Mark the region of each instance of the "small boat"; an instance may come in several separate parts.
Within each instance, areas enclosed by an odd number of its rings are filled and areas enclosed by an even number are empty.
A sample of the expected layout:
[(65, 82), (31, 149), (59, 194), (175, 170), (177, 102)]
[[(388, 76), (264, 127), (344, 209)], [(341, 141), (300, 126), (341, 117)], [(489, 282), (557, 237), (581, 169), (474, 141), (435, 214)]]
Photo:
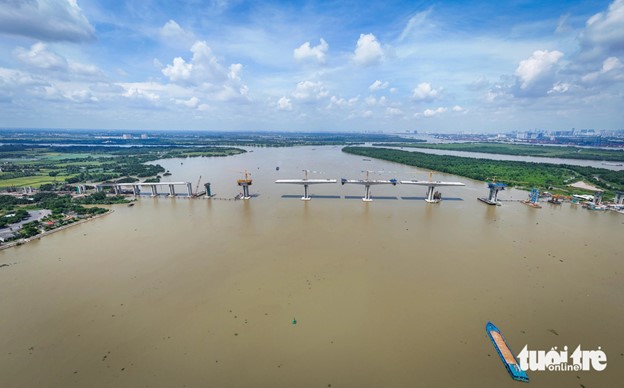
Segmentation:
[(280, 167), (278, 165), (276, 168), (276, 171), (279, 171)]
[(126, 206), (131, 207), (132, 207), (136, 204), (134, 203), (130, 203)]
[(613, 166), (623, 166), (624, 164), (620, 163), (615, 163), (603, 162), (602, 165)]
[(529, 382), (529, 379), (525, 371), (520, 368), (517, 360), (510, 349), (500, 331), (494, 324), (488, 321), (486, 325), (486, 331), (496, 350), (501, 360), (512, 378), (513, 379), (518, 381)]

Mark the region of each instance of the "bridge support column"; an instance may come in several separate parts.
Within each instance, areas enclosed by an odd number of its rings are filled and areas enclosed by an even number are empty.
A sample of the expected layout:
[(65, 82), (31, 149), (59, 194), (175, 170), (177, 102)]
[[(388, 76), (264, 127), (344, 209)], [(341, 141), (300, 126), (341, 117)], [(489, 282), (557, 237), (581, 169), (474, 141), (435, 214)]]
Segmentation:
[(157, 188), (156, 185), (151, 185), (151, 187), (150, 185), (152, 193), (151, 196), (154, 197), (158, 196)]
[(370, 193), (370, 185), (366, 184), (368, 185), (365, 185), (365, 194), (364, 198), (362, 198), (363, 201), (368, 202), (372, 201), (372, 199)]
[(249, 192), (249, 188), (247, 184), (243, 184), (242, 186), (243, 190), (243, 199), (247, 199), (246, 200), (251, 198)]
[(304, 187), (304, 197), (300, 198), (303, 199), (301, 200), (308, 201), (312, 199), (309, 197), (309, 185), (305, 184)]
[(171, 197), (175, 197), (175, 190), (174, 185), (171, 184), (167, 186), (169, 186), (169, 196)]
[(114, 192), (116, 195), (120, 195), (121, 193), (121, 186), (117, 185), (115, 185), (114, 188)]
[(208, 182), (204, 184), (205, 188), (205, 195), (206, 197), (210, 197), (212, 196), (211, 191), (211, 186), (209, 182)]
[(616, 204), (620, 205), (624, 204), (624, 192), (620, 191), (615, 191), (616, 195), (614, 201)]
[(134, 196), (136, 196), (140, 195), (140, 189), (138, 185), (133, 185), (132, 187)]
[(602, 198), (604, 193), (601, 191), (597, 191), (599, 192), (595, 192), (594, 197), (594, 202), (596, 205), (600, 205), (602, 202)]
[(436, 202), (434, 198), (434, 192), (435, 186), (428, 186), (427, 192), (426, 196), (427, 194), (426, 202), (432, 203)]
[(191, 183), (188, 182), (186, 183), (188, 196), (189, 198), (192, 197), (193, 193), (192, 192), (192, 187)]

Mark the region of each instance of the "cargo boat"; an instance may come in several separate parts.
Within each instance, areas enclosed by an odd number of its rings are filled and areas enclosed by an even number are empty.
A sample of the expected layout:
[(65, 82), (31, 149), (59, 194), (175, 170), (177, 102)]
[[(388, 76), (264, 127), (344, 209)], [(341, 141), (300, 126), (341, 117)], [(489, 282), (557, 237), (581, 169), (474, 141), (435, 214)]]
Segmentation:
[(486, 327), (486, 331), (496, 350), (501, 360), (512, 378), (513, 379), (518, 381), (529, 382), (529, 379), (525, 371), (520, 368), (516, 358), (506, 342), (499, 329), (491, 322), (487, 322)]

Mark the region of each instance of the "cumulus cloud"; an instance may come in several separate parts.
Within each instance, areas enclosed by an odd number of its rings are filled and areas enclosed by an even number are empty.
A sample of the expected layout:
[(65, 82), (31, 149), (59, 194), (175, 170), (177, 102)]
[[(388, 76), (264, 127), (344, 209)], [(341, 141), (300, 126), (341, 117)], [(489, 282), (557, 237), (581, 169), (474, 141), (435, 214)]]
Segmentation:
[(604, 12), (597, 13), (587, 20), (585, 28), (580, 36), (580, 40), (582, 51), (581, 58), (584, 60), (591, 60), (600, 59), (611, 56), (618, 56), (624, 54), (624, 0), (616, 0), (609, 5), (608, 9)]
[(295, 99), (306, 101), (318, 100), (326, 97), (329, 93), (320, 81), (316, 82), (307, 80), (298, 83), (295, 90), (292, 95)]
[(432, 101), (439, 97), (442, 90), (441, 88), (436, 89), (431, 86), (431, 84), (425, 82), (418, 84), (416, 88), (414, 89), (412, 94), (412, 98), (417, 101)]
[(299, 47), (295, 49), (293, 53), (295, 59), (299, 61), (315, 60), (319, 63), (325, 63), (325, 57), (329, 47), (326, 41), (322, 37), (318, 46), (311, 47), (310, 42), (305, 42)]
[(563, 53), (559, 51), (537, 50), (527, 59), (520, 62), (515, 72), (519, 85), (521, 91), (526, 93), (533, 92), (538, 93), (547, 91), (551, 88), (559, 60), (563, 57)]
[(91, 78), (100, 78), (104, 76), (102, 72), (95, 66), (90, 64), (85, 64), (66, 59), (66, 58), (48, 49), (47, 45), (41, 42), (37, 42), (28, 49), (19, 47), (14, 50), (15, 57), (24, 64), (34, 70), (41, 72), (51, 73), (58, 77), (66, 79), (74, 77)]
[(458, 105), (454, 105), (456, 106), (453, 106), (452, 111), (457, 112), (462, 112), (466, 110), (462, 107)]
[(160, 99), (159, 95), (153, 92), (136, 87), (130, 87), (122, 94), (124, 97), (132, 99), (146, 100), (152, 102), (156, 102)]
[(192, 46), (190, 50), (193, 54), (192, 59), (188, 62), (181, 57), (174, 58), (173, 63), (162, 69), (162, 73), (166, 76), (173, 82), (199, 84), (203, 82), (220, 81), (227, 79), (228, 71), (222, 66), (205, 41), (197, 41)]
[(291, 111), (293, 107), (290, 99), (284, 96), (278, 100), (277, 105), (278, 110), (287, 111)]
[(426, 117), (433, 117), (443, 113), (447, 111), (448, 109), (444, 107), (439, 107), (435, 109), (427, 109), (424, 111), (423, 112), (423, 116)]
[(333, 95), (330, 99), (330, 103), (328, 104), (328, 108), (332, 108), (339, 107), (337, 108), (351, 107), (355, 105), (359, 99), (359, 97), (355, 97), (347, 100), (348, 99), (343, 98), (339, 98)]
[(0, 33), (18, 35), (45, 41), (60, 41), (81, 42), (95, 40), (95, 30), (83, 13), (75, 0), (5, 0), (0, 3)]
[(582, 82), (587, 83), (592, 83), (598, 81), (607, 81), (611, 82), (616, 81), (620, 81), (624, 80), (624, 65), (618, 58), (614, 57), (610, 57), (605, 59), (600, 70), (589, 73), (585, 75), (581, 78)]
[(214, 98), (223, 101), (235, 99), (248, 100), (248, 87), (242, 83), (241, 74), (243, 68), (242, 64), (232, 64), (226, 68), (219, 61), (205, 41), (197, 41), (191, 46), (192, 58), (188, 61), (181, 57), (174, 58), (172, 63), (161, 69), (162, 74), (166, 76), (172, 83), (187, 87), (196, 87), (205, 92), (212, 92)]
[(369, 87), (369, 90), (372, 92), (385, 89), (388, 87), (388, 82), (383, 82), (379, 80), (375, 80)]
[(384, 59), (384, 52), (380, 44), (373, 34), (361, 34), (356, 44), (353, 59), (356, 64), (366, 66), (378, 63)]

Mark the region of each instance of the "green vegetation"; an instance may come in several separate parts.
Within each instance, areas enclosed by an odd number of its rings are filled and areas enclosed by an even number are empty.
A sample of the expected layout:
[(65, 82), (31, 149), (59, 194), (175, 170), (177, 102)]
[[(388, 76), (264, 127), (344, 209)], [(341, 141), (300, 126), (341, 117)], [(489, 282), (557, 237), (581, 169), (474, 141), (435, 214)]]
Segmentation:
[(524, 188), (536, 187), (543, 190), (549, 190), (562, 193), (566, 192), (570, 193), (583, 192), (583, 190), (570, 188), (565, 185), (581, 180), (584, 180), (607, 191), (624, 190), (624, 171), (615, 171), (597, 168), (566, 165), (561, 165), (513, 161), (500, 161), (451, 156), (436, 155), (392, 149), (364, 147), (346, 147), (342, 150), (348, 153), (391, 161), (466, 177), (482, 181), (496, 179), (511, 186), (518, 186)]
[(124, 182), (134, 182), (142, 178), (156, 179), (157, 174), (165, 172), (164, 168), (157, 164), (145, 164), (148, 162), (160, 159), (183, 157), (210, 157), (231, 155), (246, 152), (242, 149), (223, 147), (150, 147), (58, 146), (21, 145), (0, 145), (0, 188), (8, 189), (27, 186), (38, 187), (44, 186), (49, 190), (69, 184), (76, 183), (111, 181)]
[(84, 197), (74, 199), (73, 202), (84, 205), (103, 204), (113, 204), (128, 203), (129, 201), (123, 196), (118, 195), (112, 196), (107, 196), (105, 192), (101, 191), (101, 192), (92, 193)]
[(531, 145), (510, 144), (496, 143), (455, 143), (433, 144), (407, 143), (375, 143), (376, 146), (408, 147), (460, 151), (498, 154), (526, 156), (575, 159), (620, 162), (624, 162), (624, 151), (620, 150), (607, 150), (591, 148), (584, 148), (568, 146), (563, 147), (555, 146)]

